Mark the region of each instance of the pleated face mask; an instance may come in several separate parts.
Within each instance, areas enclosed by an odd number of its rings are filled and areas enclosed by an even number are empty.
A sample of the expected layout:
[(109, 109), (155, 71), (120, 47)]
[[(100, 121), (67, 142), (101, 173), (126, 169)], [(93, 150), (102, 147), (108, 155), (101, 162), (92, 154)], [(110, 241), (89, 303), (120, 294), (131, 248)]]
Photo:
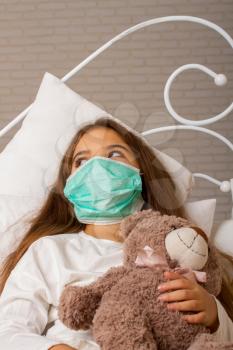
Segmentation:
[(125, 217), (130, 215), (142, 208), (144, 201), (141, 194), (142, 190), (142, 183), (139, 169), (133, 166), (101, 156), (97, 156), (88, 160), (76, 170), (73, 174), (68, 177), (64, 191), (65, 196), (74, 206), (75, 215), (80, 222), (85, 223), (90, 223), (98, 225), (118, 223)]

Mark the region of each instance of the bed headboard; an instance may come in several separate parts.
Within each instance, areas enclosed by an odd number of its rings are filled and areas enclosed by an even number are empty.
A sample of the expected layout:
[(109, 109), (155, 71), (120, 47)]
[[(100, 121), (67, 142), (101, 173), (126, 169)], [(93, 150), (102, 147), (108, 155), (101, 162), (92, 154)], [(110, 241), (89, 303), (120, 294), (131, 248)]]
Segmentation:
[[(187, 70), (191, 69), (200, 70), (213, 78), (216, 85), (221, 87), (227, 83), (227, 78), (224, 74), (218, 73), (201, 64), (192, 63), (181, 66), (174, 71), (167, 80), (164, 90), (164, 99), (165, 105), (169, 113), (179, 124), (163, 127), (148, 130), (143, 132), (142, 135), (145, 136), (156, 133), (173, 130), (191, 130), (205, 133), (214, 137), (221, 141), (233, 151), (233, 143), (222, 135), (212, 130), (203, 126), (205, 126), (221, 120), (233, 111), (233, 102), (222, 112), (215, 116), (202, 120), (195, 121), (184, 118), (177, 113), (172, 106), (170, 99), (170, 89), (172, 84), (178, 75)], [(208, 27), (214, 30), (224, 38), (233, 49), (233, 39), (228, 33), (219, 26), (212, 22), (199, 17), (189, 16), (166, 16), (164, 17), (154, 18), (137, 24), (125, 30), (114, 37), (91, 54), (84, 60), (64, 76), (60, 81), (65, 82), (77, 73), (96, 57), (116, 42), (128, 35), (145, 27), (160, 23), (178, 21), (187, 21), (197, 23)], [(193, 176), (205, 179), (217, 185), (222, 192), (232, 192), (233, 197), (233, 179), (227, 179), (224, 181), (220, 181), (206, 174), (200, 173), (194, 173)], [(0, 137), (4, 135), (22, 120), (23, 120), (32, 106), (32, 104), (17, 116), (5, 127), (0, 132)]]

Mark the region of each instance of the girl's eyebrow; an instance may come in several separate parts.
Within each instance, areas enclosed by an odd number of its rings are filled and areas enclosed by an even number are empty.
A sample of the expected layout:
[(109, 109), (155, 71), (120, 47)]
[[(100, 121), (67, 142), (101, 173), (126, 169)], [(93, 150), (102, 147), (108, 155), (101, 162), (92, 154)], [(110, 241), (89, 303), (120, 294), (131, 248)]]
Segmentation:
[[(109, 149), (114, 148), (116, 147), (121, 148), (129, 152), (131, 152), (130, 149), (129, 149), (125, 146), (121, 144), (112, 144), (107, 146), (104, 148)], [(76, 153), (73, 159), (73, 162), (78, 155), (81, 155), (86, 154), (91, 152), (88, 150), (82, 150), (84, 151), (80, 151)]]
[(116, 147), (121, 148), (129, 152), (131, 152), (131, 150), (125, 146), (121, 144), (112, 144), (106, 147), (108, 149), (115, 148)]

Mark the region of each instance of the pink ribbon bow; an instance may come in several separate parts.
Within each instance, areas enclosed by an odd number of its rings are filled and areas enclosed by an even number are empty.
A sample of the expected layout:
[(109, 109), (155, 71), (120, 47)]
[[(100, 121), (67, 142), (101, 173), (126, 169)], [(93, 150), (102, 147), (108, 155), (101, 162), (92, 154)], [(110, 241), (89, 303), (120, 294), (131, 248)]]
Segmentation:
[[(169, 269), (169, 266), (165, 258), (162, 254), (156, 254), (152, 248), (146, 245), (143, 249), (140, 250), (135, 261), (135, 265), (142, 267), (152, 267), (152, 266), (158, 269), (165, 268)], [(195, 275), (196, 280), (203, 283), (206, 282), (206, 273), (201, 271), (193, 270), (190, 268), (184, 268), (178, 267), (173, 270), (173, 271), (183, 275), (187, 278), (191, 280), (193, 280)]]

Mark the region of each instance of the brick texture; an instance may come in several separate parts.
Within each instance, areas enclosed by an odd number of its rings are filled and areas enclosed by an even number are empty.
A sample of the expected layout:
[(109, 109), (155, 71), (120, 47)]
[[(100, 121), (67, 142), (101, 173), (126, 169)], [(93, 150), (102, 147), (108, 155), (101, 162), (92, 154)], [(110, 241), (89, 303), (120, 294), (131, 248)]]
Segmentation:
[[(227, 0), (100, 0), (39, 0), (0, 0), (0, 128), (2, 128), (33, 101), (44, 73), (47, 71), (59, 77), (63, 76), (95, 50), (122, 31), (142, 21), (157, 17), (172, 15), (189, 15), (201, 17), (217, 23), (233, 37), (233, 0)], [(168, 114), (163, 101), (163, 89), (167, 79), (172, 72), (181, 65), (193, 62), (203, 64), (217, 72), (226, 74), (229, 82), (223, 87), (216, 87), (210, 77), (199, 71), (184, 72), (175, 82), (171, 94), (173, 104), (178, 113), (191, 119), (197, 120), (215, 115), (222, 111), (232, 102), (233, 82), (233, 53), (226, 41), (212, 30), (198, 24), (185, 22), (178, 23), (173, 22), (150, 26), (128, 36), (104, 52), (67, 83), (73, 89), (91, 101), (99, 105), (140, 131), (155, 127), (176, 124)], [(231, 178), (233, 169), (232, 154), (228, 148), (210, 136), (189, 131), (177, 131), (170, 133), (147, 137), (153, 145), (175, 157), (194, 172), (204, 172), (223, 181)], [(204, 180), (197, 179), (196, 186), (190, 199), (217, 198), (217, 209), (216, 222), (229, 217), (232, 203), (230, 194), (222, 194), (217, 187)], [(221, 133), (232, 140), (233, 134), (232, 114), (223, 120), (208, 127)], [(19, 127), (16, 127), (0, 140), (0, 151), (2, 151)]]

